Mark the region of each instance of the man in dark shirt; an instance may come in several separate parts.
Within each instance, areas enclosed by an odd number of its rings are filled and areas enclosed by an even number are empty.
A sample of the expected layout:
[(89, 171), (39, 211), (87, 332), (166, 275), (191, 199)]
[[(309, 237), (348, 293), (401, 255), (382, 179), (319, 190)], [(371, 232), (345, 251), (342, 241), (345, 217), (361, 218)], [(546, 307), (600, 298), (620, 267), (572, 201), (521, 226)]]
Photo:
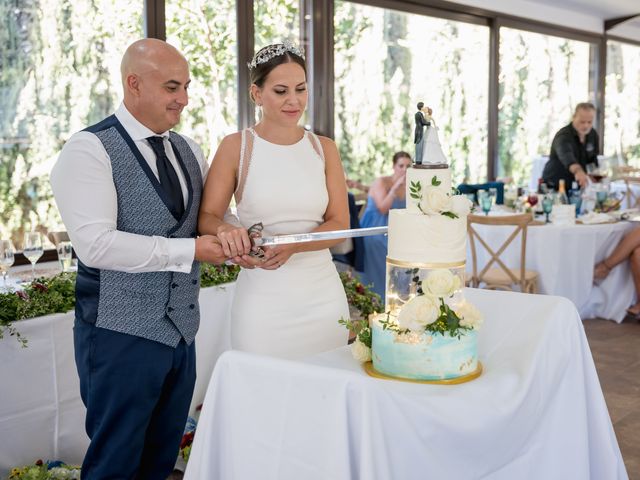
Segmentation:
[(567, 190), (571, 188), (573, 180), (577, 182), (582, 189), (588, 184), (587, 165), (591, 163), (597, 167), (598, 163), (597, 158), (599, 141), (597, 132), (593, 128), (596, 110), (592, 103), (580, 103), (576, 106), (571, 123), (558, 131), (553, 140), (549, 159), (543, 170), (543, 179), (549, 188), (558, 189), (559, 179), (564, 179)]

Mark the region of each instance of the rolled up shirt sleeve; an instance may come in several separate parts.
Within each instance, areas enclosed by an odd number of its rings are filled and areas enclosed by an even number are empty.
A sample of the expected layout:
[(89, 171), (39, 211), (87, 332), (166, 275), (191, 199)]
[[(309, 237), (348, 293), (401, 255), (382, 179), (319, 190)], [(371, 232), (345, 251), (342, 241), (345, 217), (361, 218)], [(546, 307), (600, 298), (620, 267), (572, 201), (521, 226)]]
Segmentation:
[(190, 272), (195, 253), (195, 239), (171, 239), (159, 236), (145, 236), (117, 230), (117, 196), (112, 177), (110, 160), (100, 140), (90, 132), (80, 132), (73, 135), (65, 145), (51, 173), (50, 180), (56, 203), (78, 258), (89, 267), (134, 273), (160, 271)]

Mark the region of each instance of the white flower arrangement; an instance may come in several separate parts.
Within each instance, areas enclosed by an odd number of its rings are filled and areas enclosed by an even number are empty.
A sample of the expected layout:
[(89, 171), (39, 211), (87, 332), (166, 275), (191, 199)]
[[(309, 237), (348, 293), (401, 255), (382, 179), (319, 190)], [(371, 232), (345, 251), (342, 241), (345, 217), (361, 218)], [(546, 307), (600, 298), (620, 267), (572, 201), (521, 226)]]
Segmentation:
[(438, 187), (442, 184), (434, 174), (430, 185), (423, 190), (421, 181), (412, 181), (409, 188), (410, 196), (415, 202), (420, 211), (424, 214), (429, 215), (442, 215), (453, 219), (462, 217), (467, 215), (471, 212), (472, 204), (465, 196), (450, 193)]
[(455, 275), (448, 269), (436, 269), (429, 272), (422, 284), (423, 291), (434, 296), (448, 298), (461, 288), (462, 284), (459, 276)]
[(477, 330), (483, 323), (483, 316), (481, 312), (472, 304), (464, 300), (456, 306), (454, 310), (456, 314), (460, 319), (460, 325), (464, 327), (472, 328)]
[(436, 321), (440, 314), (440, 310), (437, 299), (429, 295), (416, 295), (403, 306), (398, 315), (397, 319), (399, 328), (403, 330), (409, 330), (413, 332), (420, 332), (424, 331), (426, 326)]
[(372, 359), (371, 352), (371, 347), (367, 345), (356, 336), (356, 340), (351, 344), (351, 351), (354, 358), (358, 361), (362, 363), (368, 362)]

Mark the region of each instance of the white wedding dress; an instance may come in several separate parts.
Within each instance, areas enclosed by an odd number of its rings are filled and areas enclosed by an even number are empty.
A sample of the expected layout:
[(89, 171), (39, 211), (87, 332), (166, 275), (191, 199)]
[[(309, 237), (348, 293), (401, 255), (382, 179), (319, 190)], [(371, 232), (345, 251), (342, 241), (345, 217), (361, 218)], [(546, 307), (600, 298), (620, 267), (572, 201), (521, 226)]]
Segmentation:
[[(349, 318), (349, 309), (344, 290), (328, 249), (295, 254), (282, 266), (276, 270), (242, 269), (236, 284), (231, 313), (231, 341), (234, 349), (292, 359), (297, 359), (339, 347), (347, 344), (348, 331), (337, 322), (341, 318)], [(300, 141), (292, 145), (277, 145), (260, 138), (252, 128), (243, 131), (238, 187), (235, 193), (238, 219), (245, 228), (260, 222), (264, 225), (263, 236), (282, 234), (309, 232), (321, 224), (328, 204), (324, 162), (320, 143), (314, 134), (306, 132)]]

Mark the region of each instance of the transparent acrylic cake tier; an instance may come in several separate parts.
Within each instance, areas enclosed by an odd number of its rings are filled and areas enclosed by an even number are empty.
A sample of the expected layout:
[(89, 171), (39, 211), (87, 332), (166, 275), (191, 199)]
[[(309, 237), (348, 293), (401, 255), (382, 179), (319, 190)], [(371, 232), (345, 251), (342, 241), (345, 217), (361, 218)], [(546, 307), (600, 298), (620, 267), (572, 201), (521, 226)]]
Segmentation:
[(455, 267), (441, 266), (412, 266), (408, 264), (401, 266), (387, 261), (386, 272), (385, 311), (399, 311), (405, 303), (415, 296), (421, 293), (429, 294), (438, 291), (452, 291), (453, 295), (446, 302), (451, 305), (463, 300), (462, 291), (465, 280), (465, 268), (464, 264)]

